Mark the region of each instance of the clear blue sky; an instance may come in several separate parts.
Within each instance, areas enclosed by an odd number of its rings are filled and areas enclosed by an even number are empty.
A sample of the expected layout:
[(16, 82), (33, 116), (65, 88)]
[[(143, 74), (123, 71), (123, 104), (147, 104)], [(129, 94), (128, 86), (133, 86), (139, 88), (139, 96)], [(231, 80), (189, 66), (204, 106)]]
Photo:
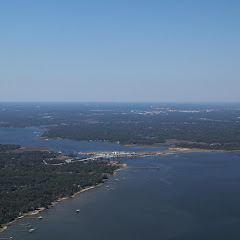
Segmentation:
[(0, 0), (0, 101), (126, 101), (141, 102), (150, 101), (158, 102), (240, 101), (240, 1), (202, 0), (91, 0), (20, 0)]

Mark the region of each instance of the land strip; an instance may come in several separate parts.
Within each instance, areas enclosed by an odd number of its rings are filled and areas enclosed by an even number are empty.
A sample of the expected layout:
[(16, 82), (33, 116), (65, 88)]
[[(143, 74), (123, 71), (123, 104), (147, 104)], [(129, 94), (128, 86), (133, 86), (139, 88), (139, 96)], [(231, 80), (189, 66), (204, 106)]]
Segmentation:
[(196, 148), (197, 149), (185, 148), (170, 148), (166, 150), (154, 151), (134, 152), (117, 151), (111, 152), (112, 151), (107, 151), (87, 152), (83, 152), (82, 154), (88, 155), (90, 157), (82, 159), (76, 161), (89, 161), (105, 159), (124, 158), (142, 157), (159, 156), (166, 155), (170, 155), (184, 153), (203, 152), (223, 152), (223, 150), (200, 149)]

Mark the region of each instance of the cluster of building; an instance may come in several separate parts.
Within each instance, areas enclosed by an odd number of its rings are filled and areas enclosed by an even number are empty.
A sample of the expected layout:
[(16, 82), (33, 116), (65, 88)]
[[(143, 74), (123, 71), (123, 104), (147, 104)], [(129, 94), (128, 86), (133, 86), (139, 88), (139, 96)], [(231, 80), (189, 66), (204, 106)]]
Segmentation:
[(169, 112), (173, 112), (190, 113), (194, 113), (205, 112), (209, 112), (213, 111), (212, 109), (202, 110), (185, 110), (177, 109), (161, 108), (152, 108), (152, 110), (131, 110), (131, 114), (132, 113), (140, 115), (152, 115), (163, 114), (167, 114)]
[(113, 152), (101, 152), (87, 153), (87, 155), (88, 155), (95, 158), (96, 159), (102, 159), (117, 158), (134, 157), (136, 156), (136, 153), (134, 152), (129, 152), (119, 151), (115, 151)]

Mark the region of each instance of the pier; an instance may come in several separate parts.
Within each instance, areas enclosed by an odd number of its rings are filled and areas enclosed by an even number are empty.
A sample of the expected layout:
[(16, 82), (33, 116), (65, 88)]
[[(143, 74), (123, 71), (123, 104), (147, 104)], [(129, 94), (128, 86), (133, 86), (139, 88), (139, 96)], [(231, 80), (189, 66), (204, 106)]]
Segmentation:
[(159, 170), (161, 168), (159, 167), (130, 167), (128, 168), (137, 169), (155, 169)]

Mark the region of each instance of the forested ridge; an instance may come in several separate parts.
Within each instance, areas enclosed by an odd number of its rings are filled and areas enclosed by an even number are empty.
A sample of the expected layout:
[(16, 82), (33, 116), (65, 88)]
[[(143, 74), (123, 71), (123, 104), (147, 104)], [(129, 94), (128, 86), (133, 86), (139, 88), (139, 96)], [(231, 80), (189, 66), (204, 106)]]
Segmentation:
[(180, 147), (184, 147), (229, 150), (240, 150), (240, 103), (218, 103), (214, 104), (200, 103), (185, 104), (169, 103), (0, 103), (0, 127), (21, 127), (42, 126), (48, 129), (43, 136), (47, 138), (66, 138), (83, 141), (100, 141), (119, 142), (122, 144), (150, 144), (170, 142), (169, 140), (176, 140), (173, 145)]
[[(48, 207), (53, 201), (66, 196), (70, 196), (84, 188), (95, 185), (100, 183), (117, 169), (118, 166), (109, 165), (108, 161), (76, 162), (60, 165), (44, 165), (43, 160), (51, 158), (55, 158), (57, 154), (52, 152), (26, 152), (20, 153), (1, 151), (0, 154), (0, 225), (11, 221), (27, 212), (43, 207)], [(4, 144), (0, 146), (4, 149)], [(7, 149), (11, 148), (9, 145)]]
[(77, 125), (63, 125), (51, 127), (42, 135), (48, 138), (65, 138), (83, 141), (103, 141), (116, 142), (118, 141), (122, 144), (142, 144), (146, 145), (158, 143), (164, 143), (171, 139), (178, 140), (173, 144), (178, 147), (201, 148), (210, 149), (233, 150), (240, 150), (240, 123), (218, 122), (182, 122), (162, 123), (156, 120), (154, 121), (146, 121), (126, 124), (122, 123), (113, 123), (109, 124), (103, 123), (89, 124), (85, 123), (81, 123)]

